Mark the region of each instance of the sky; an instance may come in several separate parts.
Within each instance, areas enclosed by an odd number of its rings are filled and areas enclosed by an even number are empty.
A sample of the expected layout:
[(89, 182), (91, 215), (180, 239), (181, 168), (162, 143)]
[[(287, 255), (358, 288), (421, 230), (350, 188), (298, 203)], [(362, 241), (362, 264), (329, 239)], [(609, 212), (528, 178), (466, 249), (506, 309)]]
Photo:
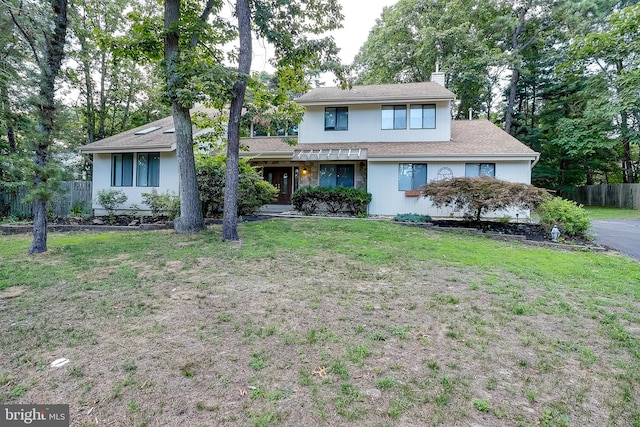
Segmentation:
[[(380, 18), (384, 7), (394, 5), (398, 0), (341, 0), (344, 18), (343, 23), (343, 28), (329, 33), (334, 36), (337, 45), (340, 49), (340, 57), (343, 63), (350, 64), (368, 37), (370, 31), (375, 24), (376, 19)], [(268, 49), (262, 44), (258, 44), (254, 46), (254, 55), (251, 68), (255, 71), (265, 71), (272, 72), (273, 68), (268, 63)]]
[(376, 19), (380, 18), (384, 7), (394, 5), (399, 0), (342, 0), (344, 20), (342, 29), (332, 32), (337, 44), (341, 49), (341, 59), (347, 63), (351, 63), (361, 47), (368, 37), (370, 31), (375, 24)]

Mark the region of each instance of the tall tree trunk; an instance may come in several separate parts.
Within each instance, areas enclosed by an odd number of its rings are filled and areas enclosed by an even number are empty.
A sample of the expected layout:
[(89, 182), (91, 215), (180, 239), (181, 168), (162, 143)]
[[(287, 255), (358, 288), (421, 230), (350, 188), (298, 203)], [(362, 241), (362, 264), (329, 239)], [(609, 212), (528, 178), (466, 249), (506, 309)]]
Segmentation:
[[(627, 110), (622, 110), (620, 113), (620, 131), (622, 142), (623, 153), (622, 168), (622, 174), (623, 183), (635, 183), (635, 174), (633, 162), (631, 156), (631, 149), (629, 131), (628, 125), (629, 121), (629, 114)], [(618, 78), (623, 72), (625, 67), (622, 60), (618, 60), (616, 63), (616, 73)], [(616, 82), (616, 92), (620, 94), (620, 87)]]
[(9, 151), (12, 153), (16, 153), (17, 151), (17, 145), (14, 128), (12, 124), (7, 124), (7, 135), (9, 147)]
[(238, 241), (237, 223), (239, 176), (239, 148), (240, 122), (246, 89), (251, 66), (252, 56), (251, 18), (248, 0), (236, 0), (236, 13), (238, 20), (239, 37), (240, 47), (237, 79), (233, 87), (233, 96), (231, 100), (228, 127), (227, 157), (222, 236), (225, 241)]
[(536, 89), (537, 87), (535, 83), (532, 88), (532, 93), (531, 114), (531, 118), (530, 125), (531, 129), (534, 129), (536, 116), (536, 95), (537, 91)]
[(165, 43), (164, 51), (167, 68), (166, 72), (167, 84), (174, 122), (176, 141), (176, 151), (179, 175), (180, 217), (174, 221), (174, 230), (179, 233), (190, 233), (202, 230), (204, 226), (200, 197), (197, 182), (193, 149), (192, 124), (189, 109), (181, 105), (178, 99), (177, 94), (181, 78), (177, 66), (180, 59), (179, 50), (179, 30), (174, 26), (180, 18), (180, 0), (166, 0), (164, 13)]
[(100, 91), (100, 108), (98, 114), (99, 123), (98, 128), (98, 133), (97, 138), (101, 139), (105, 138), (106, 134), (105, 124), (106, 118), (106, 101), (107, 97), (105, 88), (106, 82), (107, 62), (106, 53), (102, 52), (101, 55), (101, 64)]
[(513, 117), (513, 113), (515, 105), (517, 86), (519, 80), (520, 74), (514, 64), (514, 68), (510, 80), (508, 104), (507, 105), (505, 119), (505, 132), (510, 133), (512, 125)]
[(628, 114), (624, 110), (621, 114), (621, 133), (623, 153), (622, 169), (623, 177), (623, 183), (635, 183), (635, 173), (633, 163), (631, 156), (631, 149), (628, 126)]
[(177, 102), (172, 102), (172, 111), (176, 135), (176, 145), (180, 184), (179, 186), (180, 200), (180, 217), (176, 218), (174, 222), (174, 228), (177, 233), (191, 233), (201, 231), (204, 227), (204, 223), (202, 213), (202, 208), (196, 174), (193, 146), (192, 125), (189, 109), (185, 108)]
[(80, 42), (83, 53), (83, 70), (85, 82), (86, 98), (86, 103), (85, 107), (86, 111), (87, 129), (87, 140), (89, 144), (95, 141), (95, 109), (93, 95), (93, 81), (91, 75), (91, 65), (90, 61), (86, 56), (88, 53), (85, 46), (85, 42), (82, 38)]
[(505, 118), (505, 131), (509, 134), (512, 126), (513, 116), (515, 105), (517, 86), (520, 77), (518, 61), (522, 47), (519, 40), (520, 36), (524, 29), (526, 21), (526, 14), (532, 2), (528, 1), (526, 5), (521, 8), (518, 14), (518, 23), (512, 35), (511, 48), (512, 55), (514, 55), (512, 67), (512, 74), (510, 79), (508, 103), (507, 104)]
[(134, 81), (134, 73), (132, 72), (130, 77), (128, 93), (127, 94), (127, 98), (120, 127), (120, 132), (124, 132), (129, 119), (130, 107), (133, 99), (135, 82)]
[(48, 160), (49, 148), (53, 141), (53, 131), (55, 116), (55, 80), (59, 73), (63, 57), (67, 28), (67, 0), (52, 0), (51, 4), (53, 11), (54, 22), (53, 33), (46, 37), (44, 57), (41, 61), (36, 58), (40, 65), (40, 83), (38, 105), (38, 139), (34, 156), (35, 170), (33, 182), (34, 188), (38, 190), (33, 200), (33, 212), (34, 218), (32, 247), (28, 250), (30, 254), (45, 252), (47, 248), (47, 216), (46, 207), (47, 201), (45, 188), (48, 180), (46, 169)]
[(84, 83), (84, 89), (86, 92), (86, 97), (85, 110), (87, 125), (87, 142), (91, 143), (95, 141), (95, 116), (94, 93), (94, 86), (91, 74), (92, 68), (88, 50), (85, 30), (88, 28), (86, 12), (86, 4), (83, 4), (83, 12), (81, 17), (82, 25), (82, 31), (78, 31), (76, 35), (78, 39), (81, 48), (80, 52), (83, 71)]
[(14, 119), (12, 114), (8, 96), (8, 87), (3, 83), (0, 87), (0, 110), (3, 117), (4, 117), (7, 130), (7, 136), (9, 148), (9, 152), (13, 153), (17, 152), (17, 145), (13, 123), (14, 123)]

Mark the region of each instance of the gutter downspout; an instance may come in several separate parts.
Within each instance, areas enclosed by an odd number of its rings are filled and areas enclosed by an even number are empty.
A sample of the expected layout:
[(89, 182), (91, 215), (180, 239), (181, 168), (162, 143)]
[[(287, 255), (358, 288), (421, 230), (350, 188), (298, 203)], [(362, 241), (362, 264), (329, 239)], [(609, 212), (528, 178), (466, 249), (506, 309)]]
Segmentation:
[(539, 161), (540, 157), (539, 153), (536, 157), (536, 159), (532, 162), (531, 167), (531, 169), (533, 169)]

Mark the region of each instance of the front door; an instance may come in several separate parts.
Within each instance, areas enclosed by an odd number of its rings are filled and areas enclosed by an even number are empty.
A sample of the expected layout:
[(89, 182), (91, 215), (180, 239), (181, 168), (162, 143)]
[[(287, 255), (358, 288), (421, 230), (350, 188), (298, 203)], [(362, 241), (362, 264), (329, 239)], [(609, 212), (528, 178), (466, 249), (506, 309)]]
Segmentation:
[(292, 167), (264, 167), (264, 179), (279, 190), (278, 197), (276, 204), (290, 204), (291, 202), (290, 197), (292, 193), (293, 182), (292, 177)]

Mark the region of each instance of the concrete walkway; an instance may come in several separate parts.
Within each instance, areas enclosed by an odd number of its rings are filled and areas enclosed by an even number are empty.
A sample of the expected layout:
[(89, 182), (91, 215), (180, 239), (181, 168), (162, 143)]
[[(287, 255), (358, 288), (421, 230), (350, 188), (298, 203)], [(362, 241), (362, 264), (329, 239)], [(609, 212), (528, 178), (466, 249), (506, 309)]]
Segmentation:
[(595, 239), (601, 244), (617, 250), (639, 261), (640, 261), (640, 220), (636, 219), (606, 219), (602, 220), (592, 220), (592, 229)]

